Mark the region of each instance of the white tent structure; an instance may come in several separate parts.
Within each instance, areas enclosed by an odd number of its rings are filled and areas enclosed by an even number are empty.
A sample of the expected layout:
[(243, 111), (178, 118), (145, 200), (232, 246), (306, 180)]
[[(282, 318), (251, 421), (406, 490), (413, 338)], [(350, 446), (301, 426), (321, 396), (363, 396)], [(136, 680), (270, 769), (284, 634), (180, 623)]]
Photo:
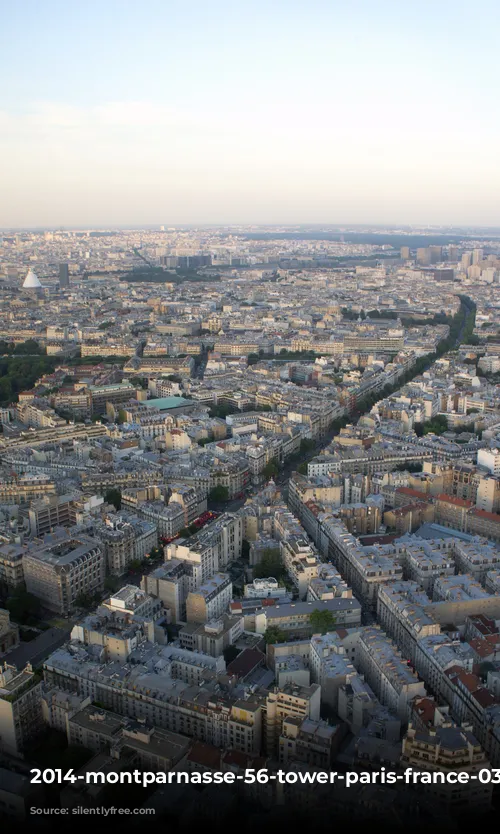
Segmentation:
[(22, 286), (23, 289), (42, 289), (42, 286), (37, 276), (33, 270), (29, 269), (27, 273), (26, 277)]

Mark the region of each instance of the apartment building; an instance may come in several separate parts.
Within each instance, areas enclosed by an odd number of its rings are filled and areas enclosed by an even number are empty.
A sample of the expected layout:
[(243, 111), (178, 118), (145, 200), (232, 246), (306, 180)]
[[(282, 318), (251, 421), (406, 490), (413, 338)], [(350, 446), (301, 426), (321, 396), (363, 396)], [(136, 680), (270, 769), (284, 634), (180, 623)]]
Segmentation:
[(468, 532), (472, 534), (486, 537), (496, 542), (500, 542), (500, 517), (499, 513), (489, 512), (480, 509), (474, 508), (468, 513), (467, 521), (467, 525)]
[(500, 449), (479, 449), (478, 452), (477, 461), (478, 465), (483, 467), (492, 474), (500, 478)]
[(312, 768), (330, 769), (341, 740), (344, 735), (339, 725), (333, 726), (324, 721), (314, 721), (308, 718), (289, 716), (283, 722), (282, 732), (278, 741), (278, 759), (280, 764), (286, 766), (292, 762), (300, 762)]
[[(145, 669), (141, 663), (124, 665), (117, 662), (109, 662), (103, 666), (90, 657), (85, 650), (72, 654), (60, 648), (44, 662), (44, 675), (47, 685), (90, 697), (108, 709), (130, 718), (143, 721), (156, 727), (191, 737), (215, 746), (229, 748), (252, 754), (260, 753), (264, 702), (257, 694), (243, 699), (228, 690), (224, 690), (214, 681), (203, 686), (188, 684), (182, 680), (172, 678), (168, 662), (154, 674)], [(203, 655), (206, 663), (213, 658)]]
[(218, 619), (227, 613), (232, 596), (232, 582), (227, 573), (216, 573), (210, 577), (195, 591), (189, 591), (186, 601), (186, 619), (188, 623), (206, 623)]
[(274, 599), (287, 596), (287, 590), (284, 586), (280, 586), (278, 581), (272, 577), (266, 578), (254, 579), (252, 583), (246, 584), (244, 587), (244, 597), (248, 599), (260, 599), (272, 598)]
[(0, 750), (7, 755), (21, 756), (27, 747), (32, 744), (43, 731), (42, 700), (42, 680), (29, 663), (22, 671), (18, 671), (16, 667), (6, 664), (0, 664)]
[(69, 532), (55, 536), (46, 536), (43, 542), (30, 544), (23, 558), (24, 575), (27, 591), (38, 597), (44, 606), (58, 614), (68, 614), (74, 606), (79, 596), (99, 593), (104, 589), (105, 563), (103, 549), (99, 542), (84, 535), (74, 535)]
[(19, 627), (17, 624), (10, 622), (10, 614), (8, 610), (0, 608), (0, 656), (7, 653), (19, 645)]
[(331, 599), (338, 597), (348, 598), (352, 598), (352, 591), (332, 564), (328, 563), (319, 563), (317, 576), (311, 580), (307, 590), (307, 601)]
[(427, 693), (424, 684), (411, 669), (406, 661), (397, 650), (395, 645), (379, 627), (369, 627), (362, 630), (359, 641), (357, 657), (357, 667), (362, 673), (380, 701), (398, 715), (402, 723), (407, 721), (409, 703), (417, 696), (423, 696)]
[(312, 580), (318, 576), (320, 563), (318, 555), (313, 549), (307, 540), (302, 536), (293, 536), (285, 540), (280, 542), (280, 549), (281, 559), (291, 580), (297, 588), (299, 599), (305, 600), (308, 588)]
[(124, 518), (120, 516), (114, 518), (109, 516), (104, 523), (95, 526), (95, 533), (103, 547), (107, 572), (111, 575), (121, 576), (126, 572), (131, 562), (135, 560), (142, 561), (158, 543), (158, 533), (156, 525), (143, 519)]
[(157, 772), (168, 772), (184, 759), (190, 747), (190, 741), (186, 736), (130, 719), (113, 712), (88, 705), (71, 716), (68, 721), (67, 732), (68, 743), (92, 750), (96, 753), (109, 750), (114, 759), (126, 757), (142, 769)]
[(56, 487), (53, 481), (48, 477), (41, 475), (26, 475), (15, 478), (2, 480), (0, 484), (0, 505), (20, 504), (24, 504), (34, 500), (42, 498), (46, 495), (55, 495), (56, 491)]
[(131, 399), (135, 397), (136, 391), (133, 385), (127, 382), (116, 383), (105, 385), (90, 385), (88, 389), (91, 396), (91, 411), (93, 416), (98, 416), (106, 413), (106, 404), (111, 403), (116, 406), (127, 402)]
[(48, 495), (31, 502), (28, 512), (31, 537), (42, 537), (57, 527), (69, 527), (75, 524), (77, 519), (77, 515), (75, 503), (76, 495)]
[(476, 537), (471, 541), (455, 540), (453, 549), (455, 560), (459, 573), (469, 574), (482, 584), (484, 584), (487, 573), (492, 570), (496, 570), (500, 568), (500, 549), (492, 545), (487, 540)]
[(301, 720), (308, 719), (316, 722), (320, 721), (320, 700), (321, 690), (319, 685), (302, 686), (291, 683), (285, 685), (282, 690), (276, 687), (267, 695), (266, 702), (265, 733), (265, 748), (268, 755), (279, 754), (279, 740), (283, 733), (283, 727), (285, 720), (292, 718)]
[(358, 675), (354, 665), (359, 639), (359, 629), (343, 629), (341, 633), (337, 630), (321, 635), (316, 634), (311, 637), (309, 648), (309, 667), (312, 681), (321, 686), (321, 702), (328, 705), (337, 713), (339, 707), (339, 693), (342, 688), (352, 683)]
[(341, 627), (347, 628), (359, 625), (361, 621), (361, 606), (355, 598), (336, 598), (309, 602), (279, 603), (275, 605), (266, 605), (255, 612), (255, 630), (257, 634), (264, 634), (268, 627), (276, 627), (287, 633), (290, 639), (300, 639), (306, 637), (310, 637), (314, 630), (310, 623), (310, 616), (313, 611), (329, 611), (334, 618), (336, 628)]
[(26, 552), (26, 547), (12, 544), (4, 544), (0, 546), (0, 584), (12, 590), (20, 586), (24, 583), (24, 577), (23, 558)]
[(405, 578), (416, 582), (432, 597), (435, 580), (443, 576), (451, 576), (455, 575), (454, 544), (456, 540), (451, 538), (445, 539), (426, 540), (415, 536), (405, 536), (394, 542), (396, 555), (404, 570)]
[(484, 783), (477, 778), (482, 769), (488, 770), (491, 766), (480, 744), (472, 732), (470, 726), (439, 726), (424, 730), (419, 730), (410, 725), (403, 741), (401, 766), (419, 771), (434, 772), (445, 775), (450, 772), (468, 773), (469, 779), (449, 784), (438, 781), (434, 784), (418, 784), (418, 790), (427, 793), (441, 804), (445, 804), (455, 813), (486, 811), (490, 808), (493, 789), (491, 783)]
[(213, 657), (220, 657), (228, 646), (234, 645), (243, 632), (244, 623), (242, 617), (229, 616), (225, 614), (218, 619), (199, 624), (194, 622), (185, 624), (178, 634), (181, 647), (189, 650), (207, 654)]
[(322, 532), (328, 542), (328, 556), (352, 589), (355, 596), (371, 609), (375, 610), (378, 591), (380, 586), (386, 583), (403, 579), (403, 567), (395, 560), (393, 545), (375, 545), (367, 547), (361, 547), (358, 541), (352, 534), (348, 533), (343, 525), (324, 519), (322, 526)]
[(383, 629), (391, 636), (404, 656), (408, 658), (415, 664), (416, 643), (424, 637), (431, 635), (439, 635), (441, 631), (440, 625), (427, 611), (429, 598), (418, 582), (409, 580), (392, 582), (380, 587), (377, 599), (377, 619)]
[(150, 573), (143, 576), (141, 582), (141, 589), (147, 593), (161, 600), (163, 606), (167, 609), (170, 620), (175, 623), (186, 621), (186, 602), (189, 593), (198, 589), (209, 574), (205, 576), (203, 568), (199, 562), (170, 558), (161, 566), (157, 568)]

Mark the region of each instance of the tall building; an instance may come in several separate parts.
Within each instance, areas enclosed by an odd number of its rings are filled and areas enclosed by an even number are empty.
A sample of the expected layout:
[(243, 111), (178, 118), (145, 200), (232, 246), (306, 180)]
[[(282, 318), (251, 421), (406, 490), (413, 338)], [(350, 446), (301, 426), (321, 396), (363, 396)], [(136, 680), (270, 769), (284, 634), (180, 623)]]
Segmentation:
[(68, 288), (70, 284), (69, 279), (69, 268), (67, 263), (59, 263), (59, 288)]
[(429, 246), (431, 264), (432, 263), (439, 263), (442, 259), (442, 246)]
[(410, 258), (410, 247), (404, 246), (402, 246), (400, 252), (400, 256), (402, 260), (409, 260)]
[(481, 249), (474, 249), (472, 252), (472, 264), (475, 265), (480, 264), (483, 259), (483, 250)]
[(425, 265), (430, 265), (431, 261), (431, 252), (430, 248), (418, 248), (417, 250), (416, 257), (417, 263)]
[(469, 252), (463, 253), (462, 256), (461, 261), (462, 269), (465, 271), (470, 267), (472, 259), (472, 254), (469, 250)]
[(478, 450), (477, 462), (479, 466), (483, 467), (496, 477), (500, 476), (500, 450), (495, 448), (493, 449), (482, 449)]

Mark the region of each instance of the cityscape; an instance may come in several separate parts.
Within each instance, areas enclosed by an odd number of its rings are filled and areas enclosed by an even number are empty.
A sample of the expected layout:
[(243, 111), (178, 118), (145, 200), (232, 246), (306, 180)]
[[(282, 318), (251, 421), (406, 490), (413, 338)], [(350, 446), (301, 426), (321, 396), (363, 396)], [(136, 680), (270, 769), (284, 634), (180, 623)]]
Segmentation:
[[(0, 543), (1, 618), (0, 735), (3, 774), (9, 773), (2, 794), (21, 816), (44, 789), (26, 782), (31, 767), (73, 767), (75, 774), (136, 767), (164, 771), (304, 771), (387, 767), (446, 768), (452, 764), (472, 774), (500, 764), (500, 235), (478, 230), (283, 227), (4, 231), (0, 253), (1, 332)], [(437, 801), (443, 821), (493, 808), (493, 784), (468, 782), (448, 793), (385, 787), (399, 822), (431, 816)], [(226, 818), (240, 801), (258, 812), (283, 804), (292, 809), (328, 807), (333, 792), (309, 785), (257, 784), (236, 789), (220, 808), (208, 786), (198, 798), (203, 814)], [(360, 784), (334, 793), (338, 812), (358, 820), (378, 813), (371, 787)], [(104, 805), (103, 789), (70, 783), (60, 789), (61, 807)], [(140, 791), (140, 806), (169, 814), (170, 795), (160, 788)], [(175, 811), (187, 823), (191, 807), (187, 798)], [(120, 802), (139, 800), (126, 790)]]
[(331, 834), (373, 830), (460, 834), (494, 827), (500, 814), (500, 239), (498, 142), (498, 3), (304, 0), (238, 2), (89, 0), (81, 3), (0, 0), (0, 183), (0, 825), (3, 831), (66, 832), (72, 823), (132, 831)]

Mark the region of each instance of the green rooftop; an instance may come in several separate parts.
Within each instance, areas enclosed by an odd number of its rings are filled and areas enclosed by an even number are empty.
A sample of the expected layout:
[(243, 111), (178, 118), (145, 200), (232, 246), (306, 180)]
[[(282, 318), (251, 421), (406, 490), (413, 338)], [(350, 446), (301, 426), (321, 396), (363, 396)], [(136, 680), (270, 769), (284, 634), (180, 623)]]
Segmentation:
[(162, 411), (180, 407), (186, 405), (192, 405), (193, 401), (181, 397), (171, 396), (172, 397), (159, 398), (147, 400), (146, 404)]

